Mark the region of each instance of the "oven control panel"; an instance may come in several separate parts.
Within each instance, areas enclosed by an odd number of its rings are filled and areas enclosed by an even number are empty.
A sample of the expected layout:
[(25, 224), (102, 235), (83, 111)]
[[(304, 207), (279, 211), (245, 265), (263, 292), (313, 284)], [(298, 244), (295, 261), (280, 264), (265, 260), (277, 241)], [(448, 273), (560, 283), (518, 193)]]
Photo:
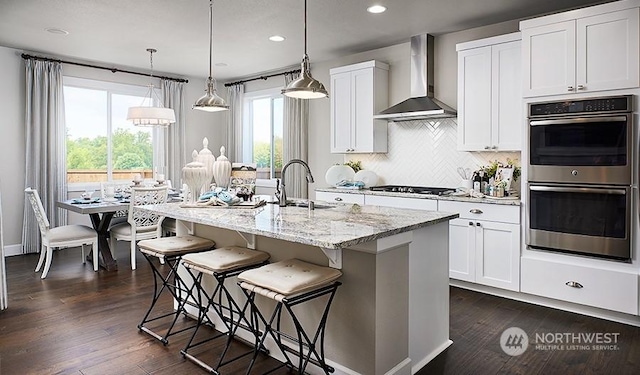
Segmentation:
[(627, 96), (606, 97), (586, 99), (577, 100), (573, 100), (539, 103), (529, 105), (529, 117), (534, 117), (567, 114), (592, 113), (599, 112), (605, 113), (616, 112), (631, 112), (631, 95), (625, 95)]

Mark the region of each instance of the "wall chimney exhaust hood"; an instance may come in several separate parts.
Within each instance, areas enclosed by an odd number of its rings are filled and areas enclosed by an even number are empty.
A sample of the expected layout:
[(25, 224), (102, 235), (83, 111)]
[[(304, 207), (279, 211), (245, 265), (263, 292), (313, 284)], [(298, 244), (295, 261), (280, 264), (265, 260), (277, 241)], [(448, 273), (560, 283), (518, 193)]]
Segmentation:
[(427, 34), (424, 34), (411, 37), (411, 98), (401, 102), (385, 110), (374, 116), (375, 119), (384, 119), (390, 121), (403, 121), (444, 118), (457, 117), (456, 111), (450, 107), (434, 98), (434, 88), (433, 84), (434, 74), (434, 36)]

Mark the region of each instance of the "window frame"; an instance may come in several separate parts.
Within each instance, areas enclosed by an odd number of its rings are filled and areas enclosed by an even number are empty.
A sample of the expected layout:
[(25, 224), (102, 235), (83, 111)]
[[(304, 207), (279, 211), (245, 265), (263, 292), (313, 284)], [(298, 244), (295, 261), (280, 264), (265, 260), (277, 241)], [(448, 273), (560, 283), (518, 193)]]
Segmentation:
[[(274, 105), (274, 100), (280, 98), (284, 99), (282, 92), (283, 87), (276, 87), (267, 89), (245, 92), (243, 100), (243, 120), (242, 127), (243, 131), (242, 144), (242, 161), (245, 163), (253, 163), (253, 127), (251, 122), (253, 111), (252, 101), (260, 99), (270, 98), (271, 107), (270, 130), (271, 141), (270, 144), (271, 150), (270, 150), (272, 157), (275, 152), (274, 121), (275, 116), (273, 111)], [(272, 177), (268, 179), (256, 179), (256, 186), (261, 187), (268, 187), (275, 188), (277, 177)], [(270, 168), (270, 176), (276, 176), (275, 163)], [(284, 102), (283, 104), (283, 144), (284, 142)]]
[[(147, 97), (149, 93), (149, 85), (144, 86), (137, 84), (129, 84), (86, 78), (71, 76), (63, 76), (63, 88), (67, 86), (77, 88), (104, 91), (107, 93), (107, 146), (110, 151), (107, 156), (107, 182), (116, 182), (124, 180), (113, 180), (112, 153), (112, 136), (113, 132), (112, 113), (112, 95), (125, 95)], [(165, 128), (156, 127), (151, 128), (152, 136), (153, 160), (152, 170), (156, 170), (160, 166), (165, 165), (164, 151), (164, 143), (166, 132)], [(100, 182), (87, 182), (67, 183), (65, 177), (65, 183), (69, 192), (83, 191), (89, 189), (97, 190), (100, 186)], [(156, 98), (162, 99), (162, 93), (158, 88), (159, 86), (154, 84), (152, 97), (154, 101), (154, 105), (158, 105)], [(66, 134), (66, 121), (62, 122), (64, 134)], [(65, 156), (66, 154), (66, 136), (65, 137)], [(66, 164), (64, 174), (67, 174)]]

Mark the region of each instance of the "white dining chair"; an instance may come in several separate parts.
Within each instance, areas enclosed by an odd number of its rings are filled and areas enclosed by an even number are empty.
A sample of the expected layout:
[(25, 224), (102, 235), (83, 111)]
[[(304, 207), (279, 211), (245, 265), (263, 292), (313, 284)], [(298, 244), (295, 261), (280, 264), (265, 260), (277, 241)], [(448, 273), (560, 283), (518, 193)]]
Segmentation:
[(127, 222), (117, 224), (110, 228), (110, 244), (112, 249), (115, 249), (116, 241), (129, 241), (131, 253), (131, 266), (132, 270), (136, 270), (136, 259), (137, 241), (141, 240), (158, 238), (162, 236), (162, 222), (164, 217), (152, 213), (139, 210), (134, 210), (135, 206), (151, 204), (158, 204), (165, 203), (167, 199), (167, 187), (164, 185), (157, 187), (135, 187), (131, 189), (130, 203), (129, 205)]
[(37, 266), (34, 272), (39, 272), (44, 262), (44, 269), (41, 276), (42, 279), (46, 278), (49, 271), (52, 259), (52, 250), (55, 248), (64, 248), (81, 246), (82, 258), (82, 262), (86, 263), (85, 252), (85, 246), (92, 246), (93, 267), (94, 271), (98, 271), (98, 237), (97, 233), (93, 228), (82, 225), (67, 225), (51, 228), (45, 211), (37, 191), (28, 187), (25, 191), (27, 197), (32, 207), (38, 223), (41, 236), (41, 250)]

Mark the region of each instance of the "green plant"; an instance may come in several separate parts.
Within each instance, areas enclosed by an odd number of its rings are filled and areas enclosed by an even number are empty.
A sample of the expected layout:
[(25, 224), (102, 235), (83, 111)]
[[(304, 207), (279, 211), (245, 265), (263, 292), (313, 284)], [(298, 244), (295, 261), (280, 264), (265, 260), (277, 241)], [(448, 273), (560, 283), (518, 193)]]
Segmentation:
[(357, 172), (361, 170), (362, 170), (361, 161), (355, 161), (351, 160), (343, 164), (346, 165), (350, 167), (355, 171), (353, 172)]
[(492, 161), (489, 165), (480, 167), (480, 171), (484, 171), (484, 176), (490, 178), (495, 177), (498, 168), (505, 168), (513, 167), (513, 173), (512, 177), (514, 181), (518, 180), (521, 174), (521, 168), (515, 165), (515, 162), (508, 158), (507, 159), (506, 163), (496, 160)]

